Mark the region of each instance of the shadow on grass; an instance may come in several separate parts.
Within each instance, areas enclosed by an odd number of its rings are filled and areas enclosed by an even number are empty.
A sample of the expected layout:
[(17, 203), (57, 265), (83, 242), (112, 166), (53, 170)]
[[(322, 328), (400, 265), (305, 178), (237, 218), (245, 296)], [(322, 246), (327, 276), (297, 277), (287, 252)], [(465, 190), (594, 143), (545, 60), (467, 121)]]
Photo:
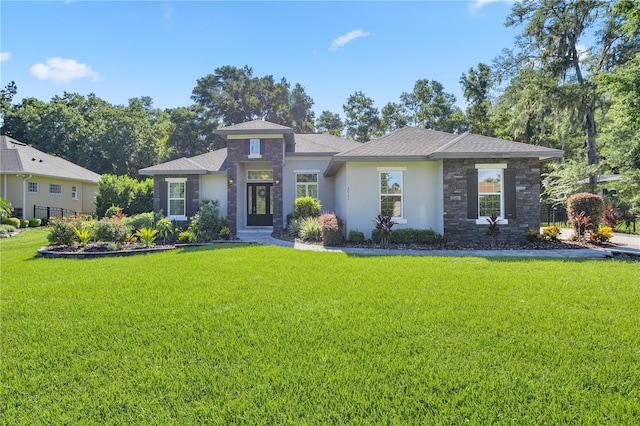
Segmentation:
[(211, 251), (227, 249), (238, 248), (254, 247), (259, 246), (259, 244), (253, 243), (247, 243), (243, 242), (241, 243), (216, 243), (196, 245), (192, 245), (180, 247), (176, 254), (182, 254), (194, 252), (205, 251)]

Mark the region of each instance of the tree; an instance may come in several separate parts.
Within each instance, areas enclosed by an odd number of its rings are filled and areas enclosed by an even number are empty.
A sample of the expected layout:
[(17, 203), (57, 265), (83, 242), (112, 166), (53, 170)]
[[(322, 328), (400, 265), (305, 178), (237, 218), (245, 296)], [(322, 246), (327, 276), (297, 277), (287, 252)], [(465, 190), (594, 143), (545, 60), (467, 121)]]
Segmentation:
[(390, 132), (407, 126), (410, 121), (406, 108), (401, 104), (393, 102), (389, 102), (382, 108), (382, 118), (381, 122), (383, 130), (386, 132)]
[[(506, 26), (524, 25), (523, 33), (515, 41), (521, 52), (516, 57), (515, 65), (518, 70), (528, 69), (540, 70), (557, 81), (557, 87), (562, 87), (566, 93), (572, 94), (572, 107), (578, 110), (583, 120), (586, 139), (585, 148), (587, 165), (598, 164), (596, 113), (599, 104), (595, 76), (600, 72), (608, 69), (618, 63), (624, 63), (637, 48), (637, 43), (624, 35), (621, 29), (621, 21), (612, 14), (611, 3), (601, 0), (570, 1), (566, 0), (526, 0), (514, 4)], [(596, 42), (586, 56), (578, 43), (595, 29)], [(595, 178), (591, 178), (591, 189), (595, 191)]]
[(321, 113), (316, 122), (316, 130), (321, 133), (328, 133), (337, 136), (341, 136), (344, 126), (339, 114), (325, 110), (321, 112)]
[(467, 75), (463, 73), (460, 79), (460, 83), (463, 89), (463, 94), (467, 104), (466, 115), (466, 119), (471, 133), (489, 136), (494, 136), (494, 131), (491, 118), (492, 114), (492, 104), (490, 95), (490, 91), (493, 86), (491, 68), (487, 65), (483, 63), (479, 63), (476, 69), (470, 68)]
[(5, 115), (8, 110), (10, 109), (13, 98), (17, 93), (17, 87), (14, 81), (10, 81), (4, 88), (0, 90), (0, 130), (2, 129)]
[(218, 126), (216, 121), (211, 122), (205, 118), (201, 107), (194, 105), (189, 107), (182, 107), (171, 109), (164, 111), (168, 114), (173, 127), (173, 131), (167, 141), (167, 149), (168, 159), (175, 159), (183, 157), (191, 157), (224, 147), (225, 140), (212, 133)]
[(311, 109), (314, 103), (314, 102), (310, 96), (306, 94), (304, 87), (298, 83), (296, 84), (291, 92), (290, 101), (290, 107), (292, 119), (291, 125), (296, 133), (313, 133), (314, 129), (315, 114)]
[(346, 117), (345, 123), (346, 133), (347, 137), (355, 140), (359, 142), (366, 142), (380, 135), (381, 133), (381, 123), (378, 109), (374, 107), (373, 99), (366, 97), (362, 91), (357, 91), (351, 95), (343, 106)]

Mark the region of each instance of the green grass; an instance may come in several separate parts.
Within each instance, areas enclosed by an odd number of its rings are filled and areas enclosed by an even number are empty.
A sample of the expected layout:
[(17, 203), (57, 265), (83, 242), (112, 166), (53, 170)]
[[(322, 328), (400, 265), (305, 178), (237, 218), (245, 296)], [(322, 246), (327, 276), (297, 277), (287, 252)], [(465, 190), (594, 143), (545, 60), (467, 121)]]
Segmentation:
[(387, 424), (638, 424), (640, 412), (640, 264), (611, 260), (589, 261), (415, 257), (361, 257), (258, 246), (202, 248), (129, 257), (79, 260), (34, 258), (36, 248), (45, 244), (46, 230), (34, 229), (0, 243), (2, 289), (0, 301), (0, 424)]

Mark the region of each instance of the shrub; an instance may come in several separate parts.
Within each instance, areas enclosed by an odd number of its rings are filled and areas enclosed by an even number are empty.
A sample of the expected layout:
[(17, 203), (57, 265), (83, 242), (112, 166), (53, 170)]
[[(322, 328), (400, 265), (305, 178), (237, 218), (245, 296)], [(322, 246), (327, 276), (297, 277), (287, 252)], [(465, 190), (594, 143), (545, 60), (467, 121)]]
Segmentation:
[(143, 242), (146, 247), (153, 245), (156, 239), (156, 235), (158, 234), (158, 230), (150, 227), (144, 227), (136, 231), (135, 235)]
[(492, 244), (495, 246), (498, 240), (500, 232), (499, 223), (499, 218), (494, 212), (487, 220), (489, 224), (488, 230), (487, 231), (487, 235), (491, 238)]
[(365, 240), (364, 233), (360, 231), (356, 230), (351, 230), (348, 235), (348, 239), (350, 243), (356, 244), (360, 244), (364, 243)]
[(326, 246), (338, 246), (342, 244), (343, 240), (342, 234), (340, 231), (340, 226), (339, 221), (336, 215), (332, 213), (324, 213), (318, 218), (321, 228), (321, 234), (322, 240)]
[(105, 217), (110, 218), (122, 213), (123, 209), (120, 207), (115, 205), (111, 205), (105, 212), (103, 217)]
[(546, 239), (554, 241), (557, 240), (557, 239), (560, 234), (560, 230), (557, 226), (553, 225), (551, 225), (543, 228), (542, 233), (543, 238)]
[[(380, 240), (379, 239), (380, 244), (385, 245), (389, 243), (389, 237), (391, 233), (391, 229), (395, 223), (392, 219), (391, 213), (386, 212), (379, 212), (373, 221), (375, 226), (375, 229), (379, 232)], [(373, 240), (373, 233), (372, 238)]]
[(300, 225), (299, 236), (305, 241), (320, 241), (322, 237), (322, 232), (320, 223), (317, 217), (308, 217), (301, 220)]
[(191, 225), (195, 233), (197, 241), (204, 242), (212, 241), (217, 239), (222, 228), (230, 226), (227, 218), (221, 216), (219, 207), (220, 203), (218, 200), (203, 199), (200, 203), (199, 212), (192, 218)]
[(93, 233), (91, 229), (87, 228), (83, 229), (76, 229), (76, 234), (79, 241), (82, 246), (86, 245), (91, 239), (93, 237)]
[(114, 217), (112, 218), (104, 218), (95, 223), (94, 229), (95, 237), (98, 241), (109, 242), (123, 243), (127, 240), (127, 236), (131, 234), (132, 230), (130, 226), (123, 220)]
[(26, 219), (20, 219), (20, 228), (27, 228), (29, 225), (29, 221)]
[(50, 229), (47, 238), (50, 244), (69, 246), (73, 246), (78, 240), (76, 231), (80, 225), (80, 221), (74, 217), (68, 218), (63, 217), (61, 218), (51, 218), (49, 221), (49, 227)]
[[(446, 242), (446, 240), (442, 235), (431, 229), (422, 229), (405, 228), (394, 230), (389, 237), (389, 243), (394, 244), (416, 244), (427, 245), (440, 244)], [(374, 229), (372, 233), (372, 241), (377, 244), (381, 243), (381, 235), (379, 229)]]
[(289, 222), (287, 226), (287, 232), (293, 236), (298, 237), (299, 235), (301, 219), (292, 218)]
[(573, 218), (582, 212), (589, 217), (591, 226), (596, 226), (602, 222), (604, 209), (604, 202), (601, 196), (589, 193), (578, 193), (569, 197), (567, 201), (567, 213), (569, 221), (573, 222)]
[(591, 227), (590, 217), (586, 215), (587, 214), (583, 211), (573, 216), (572, 221), (575, 233), (573, 238), (581, 241), (586, 234), (586, 230)]
[(299, 197), (294, 201), (293, 212), (293, 217), (297, 219), (301, 219), (311, 217), (317, 217), (319, 214), (321, 209), (321, 205), (319, 201), (311, 197)]
[(174, 227), (173, 223), (166, 217), (161, 219), (156, 222), (156, 229), (158, 230), (158, 234), (162, 239), (163, 243), (165, 243), (173, 238), (175, 233), (174, 231)]
[(10, 225), (0, 225), (0, 234), (6, 234), (11, 233), (16, 231), (16, 229), (14, 226)]
[(19, 228), (20, 228), (20, 219), (18, 218), (11, 217), (7, 218), (3, 218), (2, 220), (2, 224), (14, 226), (16, 229)]
[(153, 210), (153, 179), (150, 178), (143, 181), (138, 181), (127, 176), (118, 176), (110, 174), (103, 174), (98, 183), (98, 189), (95, 200), (96, 208), (99, 217), (102, 218), (109, 207), (113, 205), (120, 206), (123, 211), (126, 215), (135, 215)]
[(143, 228), (153, 228), (154, 222), (154, 212), (148, 212), (147, 213), (143, 213), (136, 215), (124, 218), (125, 223), (126, 223), (130, 226), (132, 230), (139, 230)]
[(29, 219), (28, 227), (37, 227), (41, 226), (42, 221), (38, 218), (31, 218), (33, 219)]
[(603, 213), (603, 221), (606, 226), (613, 228), (615, 228), (618, 223), (622, 217), (622, 216), (615, 208), (610, 205), (607, 205)]
[(535, 242), (543, 239), (545, 237), (541, 234), (540, 234), (538, 230), (534, 229), (529, 229), (526, 234), (525, 236), (528, 242)]
[(13, 213), (13, 209), (11, 203), (7, 200), (3, 198), (0, 197), (0, 219), (4, 219), (11, 216)]
[(598, 244), (605, 243), (610, 240), (613, 236), (613, 229), (608, 226), (599, 226), (597, 230), (596, 230), (590, 234), (590, 242)]
[(225, 240), (229, 240), (231, 236), (231, 232), (229, 227), (225, 226), (220, 230), (219, 234), (219, 238)]
[(192, 243), (196, 242), (196, 238), (195, 234), (191, 231), (187, 230), (179, 233), (178, 238), (178, 242), (183, 244)]

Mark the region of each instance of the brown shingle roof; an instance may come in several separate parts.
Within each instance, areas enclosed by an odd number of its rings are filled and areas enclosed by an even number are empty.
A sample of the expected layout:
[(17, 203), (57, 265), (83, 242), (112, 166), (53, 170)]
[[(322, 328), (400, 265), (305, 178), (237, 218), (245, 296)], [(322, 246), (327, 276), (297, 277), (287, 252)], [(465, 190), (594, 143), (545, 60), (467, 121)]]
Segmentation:
[(0, 136), (0, 173), (19, 173), (61, 178), (81, 181), (93, 183), (97, 183), (100, 179), (100, 175), (71, 162), (59, 157), (54, 157), (7, 136)]

